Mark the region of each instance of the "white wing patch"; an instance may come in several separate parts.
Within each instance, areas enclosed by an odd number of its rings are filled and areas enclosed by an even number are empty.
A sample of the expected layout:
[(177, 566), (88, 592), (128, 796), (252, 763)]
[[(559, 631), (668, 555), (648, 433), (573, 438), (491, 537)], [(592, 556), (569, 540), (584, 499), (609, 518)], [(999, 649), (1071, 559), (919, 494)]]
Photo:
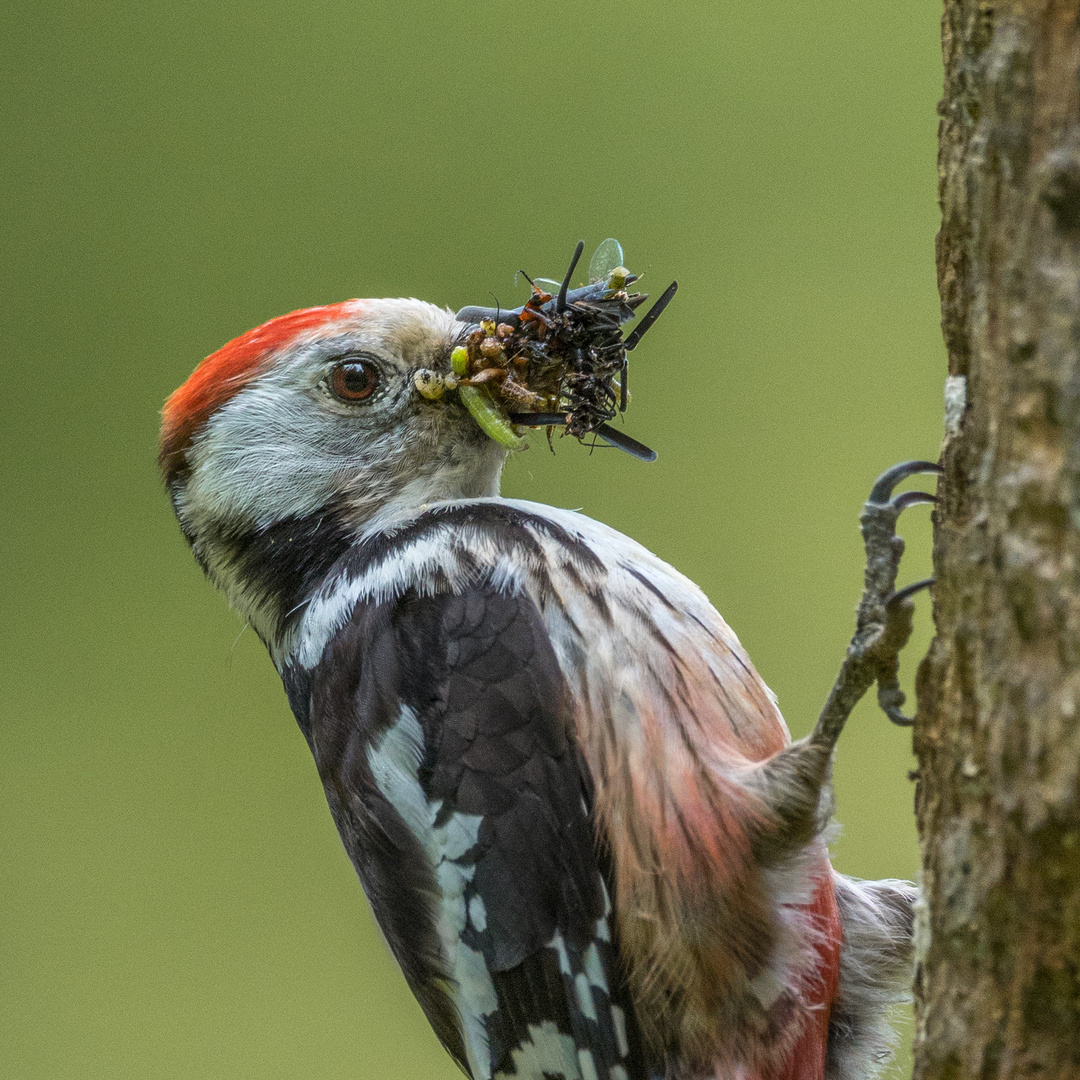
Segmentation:
[[(475, 869), (455, 862), (476, 844), (481, 817), (454, 813), (442, 827), (435, 824), (441, 803), (428, 801), (417, 776), (423, 754), (423, 733), (414, 711), (404, 705), (398, 720), (367, 753), (376, 786), (402, 817), (429, 860), (439, 888), (438, 932), (446, 958), (451, 994), (458, 1012), (469, 1068), (474, 1080), (490, 1080), (492, 1064), (485, 1020), (499, 1008), (495, 989), (482, 954), (461, 940), (468, 921), (481, 932), (486, 925), (486, 913), (481, 897), (464, 898)], [(513, 1072), (500, 1072), (493, 1080), (537, 1080), (545, 1075), (563, 1080), (599, 1080), (595, 1059), (589, 1048), (579, 1048), (571, 1035), (561, 1032), (552, 1021), (527, 1026), (527, 1038), (511, 1051)], [(598, 1023), (598, 1000), (610, 1008), (621, 1054), (629, 1053), (624, 1011), (606, 1002), (609, 988), (598, 947), (592, 943), (580, 958), (581, 969), (575, 972), (563, 934), (556, 931), (547, 947), (556, 953), (560, 971), (573, 989), (582, 1016)], [(609, 939), (610, 904), (605, 891), (605, 915), (596, 923), (603, 940)], [(625, 1080), (625, 1070), (620, 1074), (612, 1070), (612, 1080)]]
[(598, 1077), (593, 1056), (590, 1050), (586, 1049), (578, 1049), (578, 1059), (580, 1067), (582, 1080), (598, 1080)]
[[(512, 1051), (511, 1055), (514, 1066), (514, 1072), (499, 1072), (493, 1080), (512, 1080), (523, 1077), (540, 1077), (544, 1075), (562, 1077), (566, 1080), (584, 1080), (577, 1050), (573, 1039), (568, 1035), (562, 1033), (552, 1021), (546, 1021), (541, 1024), (528, 1026), (528, 1039)], [(595, 1066), (589, 1080), (596, 1080)]]
[(477, 893), (469, 900), (469, 919), (475, 930), (479, 933), (484, 933), (487, 924), (486, 909), (483, 900)]
[[(629, 1046), (625, 1013), (621, 1007), (614, 1004), (610, 1007), (617, 1038), (620, 1055), (626, 1057), (629, 1053)], [(622, 1068), (622, 1066), (612, 1067), (612, 1080), (618, 1080), (615, 1075), (615, 1068)]]
[[(345, 574), (330, 579), (312, 596), (295, 641), (286, 642), (285, 653), (293, 652), (298, 662), (307, 669), (317, 664), (327, 643), (346, 621), (358, 602), (382, 603), (396, 599), (409, 587), (415, 588), (419, 595), (432, 595), (444, 578), (452, 591), (459, 591), (468, 585), (475, 571), (456, 557), (451, 538), (462, 529), (448, 526), (433, 531), (430, 535), (393, 549), (393, 556), (377, 561), (356, 576)], [(510, 593), (518, 590), (526, 568), (482, 529), (469, 532), (471, 559), (489, 568), (493, 583), (498, 590)]]
[(378, 743), (368, 748), (368, 759), (378, 791), (392, 804), (420, 844), (431, 865), (440, 892), (437, 928), (447, 962), (447, 974), (451, 981), (450, 992), (458, 1012), (470, 1070), (474, 1080), (486, 1080), (491, 1074), (490, 1048), (484, 1019), (498, 1009), (498, 999), (482, 954), (464, 943), (461, 936), (470, 917), (475, 925), (487, 921), (482, 902), (466, 906), (465, 891), (476, 868), (454, 862), (476, 845), (481, 816), (454, 813), (443, 826), (434, 826), (442, 801), (429, 802), (417, 777), (423, 753), (423, 732), (412, 709), (403, 706), (397, 723), (383, 734)]
[(581, 1013), (591, 1021), (597, 1022), (598, 1017), (593, 998), (592, 991), (588, 978), (584, 973), (579, 973), (574, 978), (575, 993)]
[(590, 985), (602, 991), (606, 994), (610, 993), (607, 980), (599, 953), (595, 943), (589, 945), (584, 955), (584, 973)]

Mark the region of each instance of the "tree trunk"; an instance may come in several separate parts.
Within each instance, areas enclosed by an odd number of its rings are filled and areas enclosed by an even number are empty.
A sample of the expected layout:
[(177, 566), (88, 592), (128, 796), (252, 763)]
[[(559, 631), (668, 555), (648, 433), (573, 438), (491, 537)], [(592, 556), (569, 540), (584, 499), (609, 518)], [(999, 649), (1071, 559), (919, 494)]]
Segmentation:
[(1080, 0), (946, 0), (943, 24), (945, 75), (939, 154), (941, 227), (937, 264), (949, 365), (944, 478), (935, 515), (935, 640), (919, 674), (917, 807), (923, 854), (925, 901), (918, 928), (916, 1080), (1080, 1076), (1080, 384)]

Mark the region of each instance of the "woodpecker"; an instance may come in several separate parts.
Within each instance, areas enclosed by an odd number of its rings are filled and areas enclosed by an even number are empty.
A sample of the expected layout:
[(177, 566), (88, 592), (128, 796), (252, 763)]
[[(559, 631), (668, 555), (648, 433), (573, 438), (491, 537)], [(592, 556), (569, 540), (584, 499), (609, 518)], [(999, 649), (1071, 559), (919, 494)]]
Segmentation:
[(835, 872), (828, 859), (831, 757), (846, 715), (876, 678), (883, 702), (899, 720), (895, 657), (910, 630), (910, 600), (893, 591), (902, 545), (893, 526), (914, 495), (891, 497), (897, 480), (937, 466), (909, 462), (880, 478), (863, 515), (869, 562), (857, 630), (833, 692), (811, 736), (793, 743), (773, 697), (728, 625), (694, 584), (633, 540), (577, 512), (499, 496), (500, 473), (510, 450), (483, 430), (459, 393), (418, 393), (440, 374), (450, 381), (452, 353), (476, 326), (415, 298), (350, 301), (288, 313), (242, 335), (203, 361), (164, 406), (160, 464), (180, 527), (202, 569), (265, 643), (315, 761), (335, 823), (390, 948), (442, 1045), (471, 1080), (864, 1080), (880, 1071), (892, 1042), (886, 1012), (908, 980), (914, 887), (903, 881), (859, 881)]

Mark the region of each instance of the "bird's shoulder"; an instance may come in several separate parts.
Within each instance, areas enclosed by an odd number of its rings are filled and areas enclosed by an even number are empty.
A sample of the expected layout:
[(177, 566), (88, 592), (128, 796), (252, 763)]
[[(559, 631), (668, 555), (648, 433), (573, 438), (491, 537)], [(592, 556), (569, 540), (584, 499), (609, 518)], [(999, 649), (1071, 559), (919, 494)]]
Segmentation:
[(575, 635), (590, 637), (614, 627), (619, 637), (636, 635), (639, 645), (643, 628), (685, 657), (707, 654), (730, 671), (734, 683), (761, 684), (735, 634), (696, 584), (630, 537), (582, 513), (531, 502), (493, 497), (438, 503), (367, 533), (346, 549), (305, 597), (282, 654), (294, 665), (312, 667), (336, 632), (349, 620), (357, 604), (377, 604), (413, 593), (420, 595), (454, 594), (481, 580), (501, 592), (526, 594), (536, 605), (555, 642), (573, 653)]

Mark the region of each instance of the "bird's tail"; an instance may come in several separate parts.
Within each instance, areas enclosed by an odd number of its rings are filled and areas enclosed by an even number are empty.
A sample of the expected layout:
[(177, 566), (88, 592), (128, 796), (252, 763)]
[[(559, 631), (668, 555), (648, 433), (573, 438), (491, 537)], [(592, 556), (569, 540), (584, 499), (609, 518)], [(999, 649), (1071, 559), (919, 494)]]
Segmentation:
[(839, 991), (830, 1015), (826, 1080), (872, 1080), (891, 1058), (896, 1039), (889, 1017), (893, 1006), (910, 995), (913, 923), (917, 891), (913, 883), (896, 880), (867, 881), (836, 874), (836, 896), (845, 940), (840, 959)]

